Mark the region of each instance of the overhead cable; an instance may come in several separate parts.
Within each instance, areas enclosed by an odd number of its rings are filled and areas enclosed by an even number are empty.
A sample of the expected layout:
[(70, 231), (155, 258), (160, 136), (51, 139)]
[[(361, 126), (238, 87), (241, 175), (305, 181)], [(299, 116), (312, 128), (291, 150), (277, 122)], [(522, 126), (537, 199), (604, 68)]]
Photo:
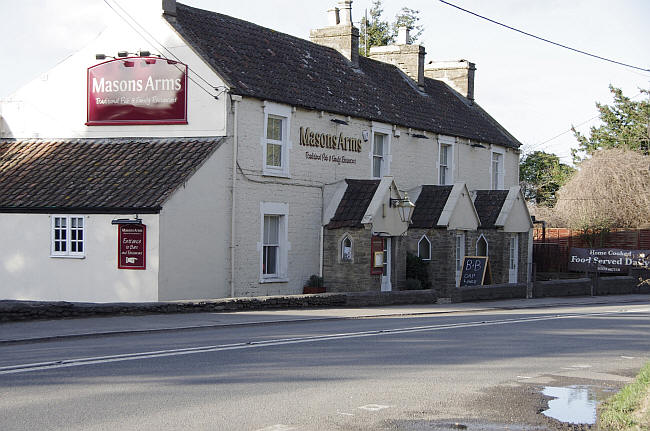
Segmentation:
[(636, 66), (614, 60), (594, 54), (581, 50), (540, 37), (519, 29), (510, 26), (468, 10), (453, 4), (444, 0), (438, 0), (441, 2), (448, 5), (477, 17), (514, 31), (521, 33), (528, 36), (575, 52), (596, 58), (605, 61), (620, 65), (626, 67), (646, 72), (650, 72), (650, 69)]

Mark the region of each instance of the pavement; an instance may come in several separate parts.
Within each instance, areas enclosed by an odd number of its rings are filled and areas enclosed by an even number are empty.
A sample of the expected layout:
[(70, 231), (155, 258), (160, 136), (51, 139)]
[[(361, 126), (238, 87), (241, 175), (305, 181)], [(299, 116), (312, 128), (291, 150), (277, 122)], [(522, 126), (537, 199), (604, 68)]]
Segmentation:
[(235, 326), (286, 323), (300, 321), (324, 321), (322, 320), (428, 315), (510, 309), (535, 309), (562, 306), (595, 305), (629, 303), (650, 303), (650, 294), (634, 294), (588, 297), (571, 297), (520, 299), (444, 304), (426, 304), (355, 308), (287, 309), (239, 312), (216, 312), (194, 313), (156, 314), (136, 316), (91, 317), (33, 321), (0, 323), (0, 344), (29, 342), (52, 341), (60, 339), (90, 337), (134, 333), (141, 333)]

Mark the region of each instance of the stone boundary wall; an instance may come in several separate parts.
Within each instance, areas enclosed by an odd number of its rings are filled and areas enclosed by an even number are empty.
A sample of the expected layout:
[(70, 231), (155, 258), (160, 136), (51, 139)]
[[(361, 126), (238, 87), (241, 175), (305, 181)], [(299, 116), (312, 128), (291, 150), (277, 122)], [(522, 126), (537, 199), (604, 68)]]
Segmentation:
[(199, 301), (185, 301), (138, 303), (90, 303), (0, 300), (0, 322), (66, 318), (113, 316), (120, 315), (134, 315), (172, 313), (249, 311), (274, 309), (324, 308), (349, 306), (356, 307), (410, 304), (435, 303), (437, 298), (432, 290), (414, 290), (412, 291), (371, 292), (325, 293), (321, 294), (231, 298)]
[(520, 283), (518, 284), (500, 284), (474, 288), (457, 288), (453, 296), (452, 295), (453, 302), (466, 302), (488, 300), (526, 298), (526, 283)]
[[(197, 301), (156, 302), (144, 303), (88, 303), (0, 300), (0, 322), (68, 318), (171, 313), (252, 311), (257, 310), (342, 307), (359, 307), (416, 304), (432, 304), (437, 302), (435, 290), (407, 290), (388, 292), (357, 292), (233, 298)], [(454, 302), (462, 302), (519, 298), (526, 298), (526, 284), (521, 283), (515, 285), (507, 284), (495, 285), (478, 288), (468, 288), (456, 289), (452, 298)], [(590, 296), (592, 279), (580, 279), (543, 281), (534, 284), (534, 297)], [(601, 278), (597, 280), (594, 291), (594, 295), (604, 295), (650, 293), (650, 285), (638, 286), (638, 278), (622, 276)]]

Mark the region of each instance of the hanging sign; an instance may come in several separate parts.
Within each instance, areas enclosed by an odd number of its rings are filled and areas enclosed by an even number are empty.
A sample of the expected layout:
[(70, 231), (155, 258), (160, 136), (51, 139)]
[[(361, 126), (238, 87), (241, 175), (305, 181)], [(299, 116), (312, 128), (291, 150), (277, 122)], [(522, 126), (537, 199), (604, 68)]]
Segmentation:
[(128, 57), (108, 61), (88, 68), (87, 75), (87, 126), (107, 125), (185, 124), (187, 124), (187, 65), (175, 61), (153, 57)]
[(120, 224), (118, 227), (118, 269), (146, 269), (146, 225), (140, 224)]

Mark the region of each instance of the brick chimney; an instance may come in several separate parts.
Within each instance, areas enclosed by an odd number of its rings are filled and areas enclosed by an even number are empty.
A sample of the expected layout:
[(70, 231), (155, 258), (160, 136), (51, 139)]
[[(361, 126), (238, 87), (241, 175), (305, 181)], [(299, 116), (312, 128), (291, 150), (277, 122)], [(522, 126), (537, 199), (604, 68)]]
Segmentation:
[(474, 101), (474, 82), (476, 69), (475, 64), (466, 60), (459, 60), (457, 61), (432, 61), (427, 64), (424, 69), (424, 73), (426, 77), (442, 81), (446, 83), (462, 95), (471, 101)]
[(338, 2), (338, 7), (333, 8), (328, 11), (328, 16), (329, 26), (324, 28), (310, 31), (310, 40), (315, 43), (335, 49), (348, 59), (354, 66), (358, 66), (359, 34), (359, 30), (352, 24), (352, 0), (342, 0)]
[(406, 26), (398, 28), (397, 44), (393, 45), (373, 47), (370, 48), (369, 57), (373, 59), (397, 66), (420, 87), (424, 88), (424, 68), (425, 48), (420, 45), (411, 45), (409, 30)]

